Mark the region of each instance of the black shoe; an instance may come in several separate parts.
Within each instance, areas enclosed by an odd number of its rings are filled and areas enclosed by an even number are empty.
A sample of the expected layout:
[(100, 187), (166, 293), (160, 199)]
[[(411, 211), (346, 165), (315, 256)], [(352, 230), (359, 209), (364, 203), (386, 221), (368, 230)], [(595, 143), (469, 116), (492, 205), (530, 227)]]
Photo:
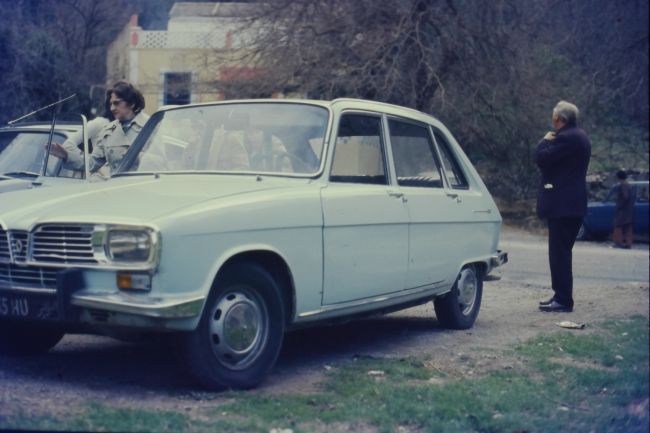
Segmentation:
[(559, 303), (557, 301), (553, 300), (550, 304), (544, 305), (540, 305), (539, 308), (541, 311), (548, 312), (572, 312), (573, 308)]
[(552, 297), (551, 298), (545, 301), (540, 301), (539, 304), (541, 306), (547, 306), (551, 304), (555, 299), (556, 298)]

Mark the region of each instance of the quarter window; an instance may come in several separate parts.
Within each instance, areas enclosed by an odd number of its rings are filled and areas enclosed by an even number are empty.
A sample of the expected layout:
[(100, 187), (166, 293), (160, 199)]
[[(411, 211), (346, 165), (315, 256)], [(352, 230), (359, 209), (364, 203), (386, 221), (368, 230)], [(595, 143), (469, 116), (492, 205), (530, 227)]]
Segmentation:
[(440, 131), (436, 130), (434, 131), (435, 139), (439, 148), (443, 162), (445, 176), (448, 181), (450, 186), (455, 189), (467, 189), (469, 188), (467, 180), (459, 165), (455, 156), (451, 150), (450, 146), (447, 140)]
[(379, 117), (355, 114), (343, 115), (339, 125), (335, 146), (330, 181), (335, 182), (363, 183), (376, 184), (387, 184), (387, 180), (381, 130), (381, 121)]
[(401, 186), (431, 187), (442, 188), (442, 180), (434, 147), (428, 128), (409, 123), (391, 119), (389, 125), (391, 145), (398, 183)]

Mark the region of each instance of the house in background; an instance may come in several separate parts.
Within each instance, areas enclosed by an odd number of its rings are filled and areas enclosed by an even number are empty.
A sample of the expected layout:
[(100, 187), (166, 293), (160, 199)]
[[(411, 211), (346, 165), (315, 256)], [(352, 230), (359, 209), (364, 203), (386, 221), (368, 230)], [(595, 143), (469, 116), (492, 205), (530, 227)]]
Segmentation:
[(228, 96), (216, 90), (215, 82), (241, 79), (255, 72), (241, 63), (241, 56), (246, 47), (244, 43), (245, 35), (241, 30), (241, 19), (250, 15), (256, 5), (249, 3), (206, 3), (180, 2), (174, 4), (169, 14), (167, 30), (145, 30), (138, 26), (138, 18), (135, 14), (116, 39), (109, 47), (107, 55), (107, 82), (108, 86), (121, 79), (128, 80), (141, 90), (145, 98), (146, 112), (151, 113), (163, 105), (203, 102), (223, 99)]

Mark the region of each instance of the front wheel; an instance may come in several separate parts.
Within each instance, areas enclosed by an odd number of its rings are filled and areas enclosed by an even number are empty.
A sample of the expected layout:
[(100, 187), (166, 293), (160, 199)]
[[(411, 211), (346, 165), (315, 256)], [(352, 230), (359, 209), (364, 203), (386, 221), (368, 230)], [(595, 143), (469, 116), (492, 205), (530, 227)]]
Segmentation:
[(262, 268), (253, 264), (241, 263), (230, 266), (218, 280), (207, 300), (202, 317), (196, 330), (182, 337), (182, 351), (191, 375), (207, 388), (217, 390), (228, 388), (244, 389), (253, 387), (263, 380), (275, 363), (282, 345), (284, 330), (284, 308), (279, 288), (271, 276)]
[(17, 356), (26, 355), (35, 355), (47, 352), (57, 344), (64, 336), (64, 332), (55, 326), (36, 323), (13, 321), (0, 321), (0, 354)]
[(482, 272), (474, 265), (467, 265), (461, 269), (456, 281), (450, 292), (443, 296), (434, 300), (434, 307), (437, 318), (441, 325), (447, 328), (454, 329), (468, 329), (472, 327), (478, 315), (482, 298), (483, 280)]

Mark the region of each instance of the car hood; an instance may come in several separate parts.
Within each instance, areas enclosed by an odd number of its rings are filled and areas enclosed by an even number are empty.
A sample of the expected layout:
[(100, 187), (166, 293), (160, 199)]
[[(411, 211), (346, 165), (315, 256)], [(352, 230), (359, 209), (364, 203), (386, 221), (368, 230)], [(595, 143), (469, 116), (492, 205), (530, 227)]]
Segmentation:
[(32, 180), (23, 179), (1, 175), (0, 176), (0, 193), (15, 191), (19, 190), (32, 188)]
[(83, 183), (79, 185), (62, 185), (54, 187), (40, 188), (3, 194), (0, 203), (0, 221), (13, 229), (27, 229), (40, 222), (73, 222), (139, 224), (150, 222), (161, 216), (166, 216), (205, 202), (226, 197), (286, 187), (308, 180), (249, 176), (191, 175), (157, 175), (121, 177), (98, 183)]
[(41, 186), (46, 186), (64, 184), (71, 182), (75, 183), (82, 181), (78, 179), (53, 177), (45, 176), (40, 176), (36, 178), (22, 178), (0, 175), (0, 194), (8, 192), (31, 189)]

